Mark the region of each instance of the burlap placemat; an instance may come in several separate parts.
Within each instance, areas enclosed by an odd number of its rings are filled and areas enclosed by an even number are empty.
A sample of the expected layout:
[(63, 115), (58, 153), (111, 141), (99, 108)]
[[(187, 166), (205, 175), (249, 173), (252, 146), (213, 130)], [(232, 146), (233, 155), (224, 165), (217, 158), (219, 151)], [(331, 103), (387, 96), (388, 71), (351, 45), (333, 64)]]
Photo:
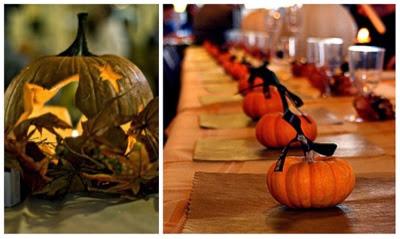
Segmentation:
[(201, 77), (201, 83), (205, 85), (212, 84), (217, 84), (230, 83), (233, 81), (232, 78), (224, 73), (201, 73), (200, 75), (200, 72), (198, 77)]
[(238, 90), (237, 83), (233, 81), (229, 82), (225, 82), (217, 84), (208, 84), (204, 85), (204, 88), (210, 93), (215, 94), (219, 94), (223, 93), (225, 94), (229, 94), (233, 95), (238, 93)]
[(204, 128), (215, 129), (221, 129), (238, 128), (255, 127), (256, 123), (256, 121), (254, 121), (243, 113), (239, 113), (217, 114), (213, 114), (203, 113), (199, 115), (199, 123), (200, 127)]
[(279, 205), (272, 197), (267, 190), (265, 180), (266, 175), (254, 174), (234, 174), (197, 172), (194, 177), (192, 190), (186, 222), (183, 229), (184, 233), (395, 233), (395, 183), (394, 175), (365, 175), (357, 177), (355, 189), (345, 202), (334, 208), (314, 210), (295, 210)]
[[(278, 158), (281, 152), (281, 149), (267, 149), (257, 142), (256, 138), (234, 139), (199, 138), (196, 143), (193, 160), (216, 161), (236, 161), (259, 160), (264, 159), (274, 160)], [(321, 143), (328, 142), (335, 142), (338, 146), (334, 156), (347, 157), (369, 157), (382, 155), (386, 152), (380, 147), (370, 142), (363, 137), (357, 134), (342, 134), (340, 135), (331, 135), (318, 137), (316, 141)], [(303, 155), (303, 152), (299, 149), (293, 149), (289, 151), (288, 155)]]
[(199, 97), (199, 100), (202, 106), (207, 105), (213, 104), (220, 103), (239, 102), (240, 101), (244, 98), (240, 95), (234, 95), (225, 94), (221, 95), (204, 95)]
[[(212, 114), (204, 113), (199, 115), (199, 121), (200, 127), (214, 129), (240, 128), (255, 127), (256, 123), (247, 116), (242, 112), (238, 113), (220, 114)], [(317, 123), (319, 125), (342, 124), (344, 122), (340, 119), (333, 113), (327, 109), (322, 107), (315, 108), (310, 108), (307, 110), (305, 110)]]

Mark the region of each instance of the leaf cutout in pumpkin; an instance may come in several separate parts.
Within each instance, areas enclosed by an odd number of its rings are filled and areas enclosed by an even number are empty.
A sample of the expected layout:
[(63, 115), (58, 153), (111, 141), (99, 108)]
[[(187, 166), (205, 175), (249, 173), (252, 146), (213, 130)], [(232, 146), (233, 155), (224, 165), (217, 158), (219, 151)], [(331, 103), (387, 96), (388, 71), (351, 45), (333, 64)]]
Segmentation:
[(111, 66), (107, 64), (108, 65), (101, 66), (97, 66), (98, 69), (100, 73), (100, 78), (104, 81), (108, 81), (117, 93), (121, 92), (120, 91), (120, 88), (117, 81), (121, 79), (122, 77), (122, 76), (115, 72)]
[(55, 131), (55, 127), (56, 128), (64, 129), (71, 128), (71, 126), (62, 120), (61, 121), (58, 117), (51, 113), (47, 113), (38, 117), (26, 120), (20, 123), (14, 130), (15, 135), (17, 140), (21, 140), (27, 137), (29, 128), (32, 125), (36, 127), (39, 132), (41, 132), (43, 128), (44, 128), (58, 137), (62, 137)]
[(130, 131), (129, 129), (129, 134), (133, 135), (137, 140), (141, 142), (145, 145), (147, 150), (150, 155), (151, 162), (158, 160), (158, 155), (159, 137), (158, 133), (159, 129), (158, 112), (159, 107), (158, 96), (149, 102), (146, 106), (145, 109), (132, 119), (131, 126)]
[(59, 82), (50, 89), (45, 89), (47, 88), (31, 83), (25, 83), (24, 86), (23, 91), (24, 111), (21, 115), (17, 121), (15, 125), (17, 125), (23, 121), (32, 118), (38, 114), (36, 112), (41, 110), (44, 106), (46, 102), (47, 102), (56, 95), (59, 90), (70, 83), (79, 80), (78, 74), (68, 78), (64, 80)]

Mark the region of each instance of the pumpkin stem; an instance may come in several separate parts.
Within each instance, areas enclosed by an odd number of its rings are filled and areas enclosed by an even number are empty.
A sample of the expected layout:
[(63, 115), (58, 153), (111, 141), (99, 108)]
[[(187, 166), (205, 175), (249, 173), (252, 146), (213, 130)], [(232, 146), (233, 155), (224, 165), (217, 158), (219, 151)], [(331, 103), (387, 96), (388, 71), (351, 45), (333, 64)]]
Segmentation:
[(58, 55), (59, 56), (93, 56), (93, 54), (88, 50), (85, 34), (85, 28), (87, 20), (88, 13), (80, 13), (76, 16), (78, 16), (78, 28), (77, 35), (74, 41), (70, 47), (66, 50)]
[(306, 151), (305, 154), (305, 158), (306, 162), (310, 163), (313, 162), (314, 162), (314, 151), (312, 150), (308, 151)]

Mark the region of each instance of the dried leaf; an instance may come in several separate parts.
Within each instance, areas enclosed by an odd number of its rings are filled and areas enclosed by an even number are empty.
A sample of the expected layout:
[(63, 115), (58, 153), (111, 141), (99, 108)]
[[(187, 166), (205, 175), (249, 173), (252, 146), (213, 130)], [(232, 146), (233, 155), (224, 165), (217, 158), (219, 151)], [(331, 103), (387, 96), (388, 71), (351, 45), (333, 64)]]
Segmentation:
[(131, 126), (130, 131), (129, 129), (129, 134), (133, 135), (136, 139), (144, 144), (150, 156), (151, 161), (153, 162), (158, 160), (158, 155), (159, 137), (158, 133), (159, 129), (158, 112), (159, 107), (158, 96), (149, 102), (146, 106), (145, 109), (132, 119)]
[(70, 183), (70, 177), (69, 175), (65, 175), (54, 179), (44, 186), (44, 187), (37, 191), (33, 192), (33, 195), (41, 195), (45, 196), (49, 198), (55, 198), (63, 196), (68, 192), (68, 188)]
[(69, 124), (60, 119), (55, 115), (51, 113), (47, 113), (40, 116), (26, 120), (17, 125), (14, 129), (15, 136), (17, 140), (23, 140), (28, 138), (28, 132), (30, 125), (34, 125), (40, 133), (41, 132), (43, 128), (47, 129), (50, 132), (58, 137), (62, 137), (55, 131), (55, 128), (66, 129), (71, 127)]
[(116, 152), (121, 154), (122, 156), (126, 150), (128, 143), (128, 136), (127, 136), (122, 128), (118, 126), (119, 127), (114, 127), (110, 128), (100, 136), (95, 136), (95, 140), (100, 143), (107, 146)]
[(84, 122), (82, 122), (83, 132), (84, 135), (101, 135), (105, 133), (109, 128), (119, 126), (129, 121), (129, 117), (125, 117), (121, 115), (114, 113), (112, 105), (117, 103), (117, 100), (130, 92), (128, 91), (119, 95), (107, 101), (103, 110), (98, 113), (93, 117)]

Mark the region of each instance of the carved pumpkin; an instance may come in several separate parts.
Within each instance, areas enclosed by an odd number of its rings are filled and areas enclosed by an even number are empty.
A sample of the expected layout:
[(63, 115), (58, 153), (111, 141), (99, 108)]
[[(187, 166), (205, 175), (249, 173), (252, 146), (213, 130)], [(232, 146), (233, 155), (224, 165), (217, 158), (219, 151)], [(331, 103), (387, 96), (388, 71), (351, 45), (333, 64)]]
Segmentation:
[[(42, 57), (32, 63), (13, 79), (5, 94), (5, 136), (6, 168), (18, 168), (23, 174), (23, 179), (34, 195), (41, 195), (48, 198), (56, 198), (72, 192), (90, 191), (123, 195), (127, 198), (134, 198), (139, 195), (139, 190), (142, 195), (155, 191), (158, 184), (158, 99), (154, 99), (147, 80), (139, 69), (127, 59), (113, 55), (98, 56), (89, 52), (86, 42), (84, 28), (87, 14), (78, 14), (79, 24), (77, 37), (70, 47), (59, 55)], [(71, 83), (77, 84), (77, 91), (70, 100), (80, 110), (81, 115), (78, 127), (74, 131), (66, 108), (45, 105), (62, 89)]]
[[(263, 145), (270, 148), (278, 148), (283, 147), (290, 143), (291, 140), (296, 137), (296, 132), (294, 128), (287, 122), (282, 118), (283, 114), (279, 112), (277, 113), (265, 114), (258, 122), (256, 126), (256, 137), (258, 141)], [(304, 133), (306, 137), (313, 141), (317, 135), (317, 126), (315, 121), (309, 116), (305, 117), (303, 116), (299, 116), (301, 123), (301, 128)]]
[(279, 92), (275, 87), (269, 85), (269, 91), (270, 93), (268, 98), (262, 91), (253, 91), (247, 94), (244, 98), (242, 106), (245, 114), (253, 119), (257, 119), (268, 113), (283, 112), (283, 107)]
[[(124, 123), (128, 122), (130, 117), (140, 111), (153, 97), (148, 82), (140, 70), (127, 59), (113, 55), (107, 55), (97, 56), (88, 51), (83, 27), (87, 15), (80, 14), (78, 31), (76, 39), (70, 47), (59, 55), (42, 57), (33, 62), (14, 78), (5, 93), (5, 124), (6, 128), (12, 127), (36, 115), (35, 112), (42, 110), (46, 103), (57, 94), (60, 89), (72, 82), (78, 82), (78, 87), (73, 100), (76, 106), (87, 119), (92, 118), (106, 107), (111, 107), (110, 113), (117, 116)], [(120, 94), (121, 96), (110, 105), (106, 103)]]
[(269, 168), (266, 181), (268, 189), (271, 194), (278, 202), (291, 208), (321, 208), (332, 207), (344, 201), (349, 196), (353, 189), (355, 184), (355, 176), (351, 166), (348, 162), (342, 159), (334, 157), (323, 157), (319, 156), (307, 162), (304, 157), (287, 157), (283, 171), (279, 172), (274, 171), (276, 162)]

